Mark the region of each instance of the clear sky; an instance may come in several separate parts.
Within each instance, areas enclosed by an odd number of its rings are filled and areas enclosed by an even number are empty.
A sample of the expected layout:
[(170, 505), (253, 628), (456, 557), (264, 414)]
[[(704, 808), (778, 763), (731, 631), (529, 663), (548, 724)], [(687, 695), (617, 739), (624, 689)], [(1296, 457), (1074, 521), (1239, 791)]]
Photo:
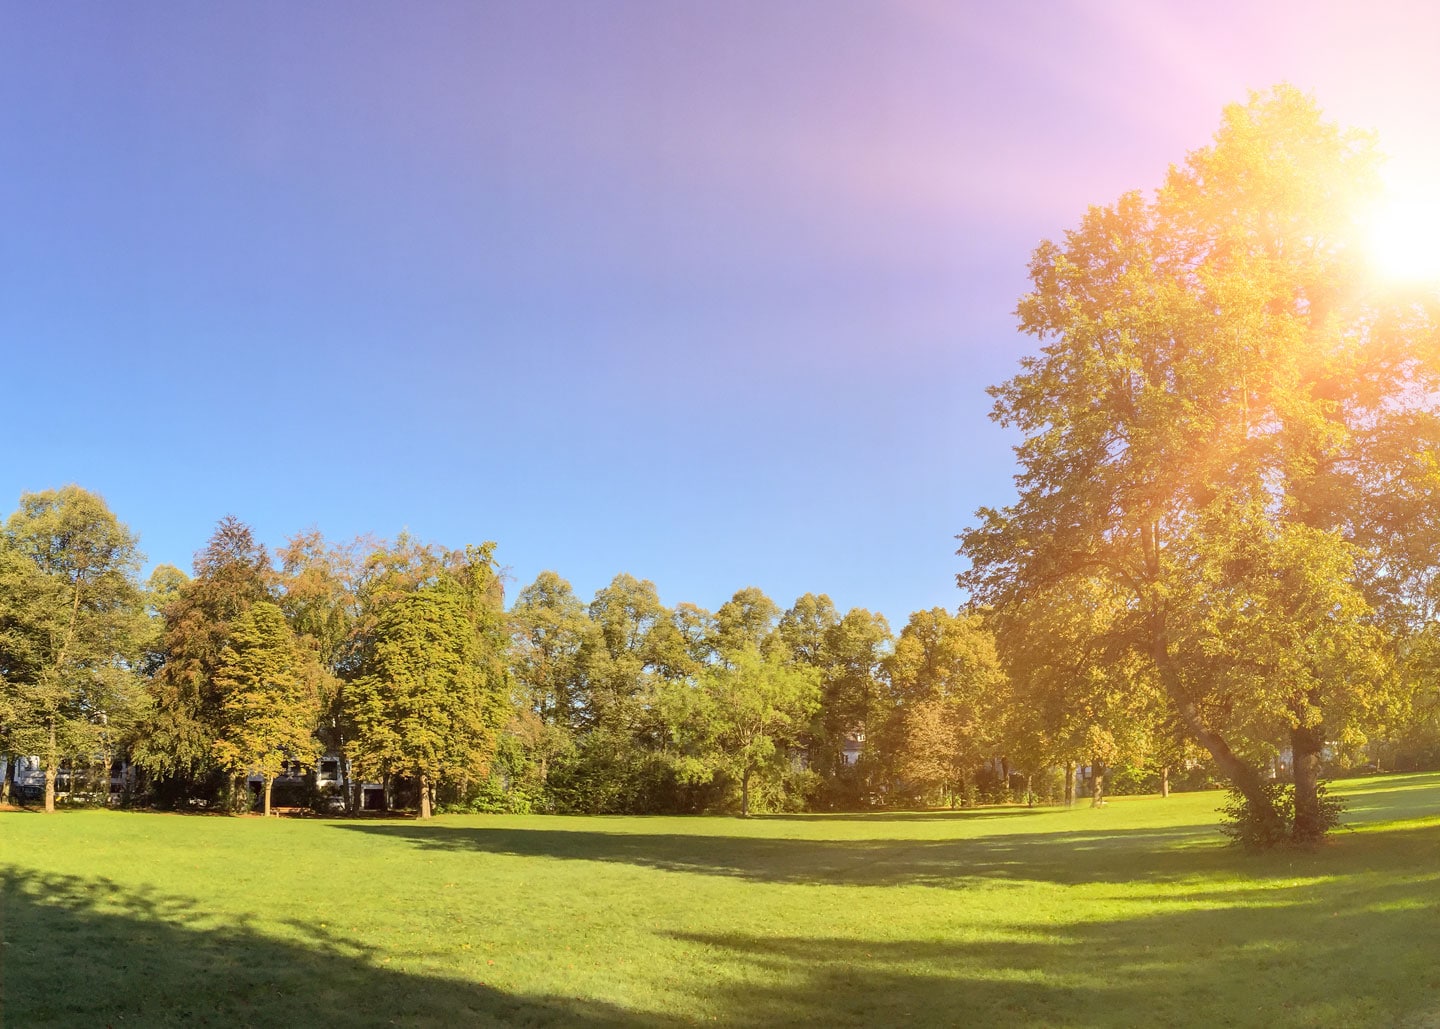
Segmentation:
[(12, 511), (20, 493), (75, 482), (102, 493), (155, 562), (188, 565), (221, 516), (235, 513), (272, 545), (310, 525), (335, 538), (402, 530), (451, 546), (493, 538), (517, 589), (553, 567), (586, 598), (621, 570), (656, 581), (663, 600), (716, 607), (737, 588), (757, 584), (784, 606), (806, 590), (883, 612), (898, 626), (913, 608), (956, 605), (954, 538), (980, 506), (1010, 498), (1011, 438), (988, 421), (985, 386), (1007, 377), (1029, 345), (1012, 323), (1030, 250), (1124, 190), (1158, 186), (1168, 164), (1210, 139), (1224, 105), (1284, 79), (1310, 91), (1338, 121), (1379, 130), (1399, 177), (1430, 181), (1440, 116), (1439, 18), (1427, 3), (1191, 3), (736, 2), (45, 4), (3, 0), (0, 5), (0, 371), (6, 414), (0, 462), (0, 510)]

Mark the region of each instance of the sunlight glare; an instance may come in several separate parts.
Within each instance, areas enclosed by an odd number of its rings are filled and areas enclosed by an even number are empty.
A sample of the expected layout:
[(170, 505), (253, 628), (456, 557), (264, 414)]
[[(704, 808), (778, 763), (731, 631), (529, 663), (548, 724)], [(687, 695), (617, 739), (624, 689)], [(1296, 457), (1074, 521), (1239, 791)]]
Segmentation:
[(1440, 282), (1440, 200), (1433, 195), (1391, 190), (1384, 201), (1368, 220), (1368, 243), (1371, 262), (1377, 273), (1387, 280), (1407, 283)]

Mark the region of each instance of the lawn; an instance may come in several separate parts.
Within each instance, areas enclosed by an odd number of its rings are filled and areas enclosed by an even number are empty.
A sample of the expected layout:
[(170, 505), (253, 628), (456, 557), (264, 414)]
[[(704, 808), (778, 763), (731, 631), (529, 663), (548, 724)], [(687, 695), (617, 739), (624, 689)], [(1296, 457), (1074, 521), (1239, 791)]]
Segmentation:
[(0, 813), (0, 869), (4, 878), (0, 998), (4, 1026), (300, 1026), (804, 1024), (823, 1026), (1440, 1025), (1440, 775), (1407, 775), (1343, 783), (1352, 828), (1318, 851), (1250, 856), (1227, 847), (1215, 828), (1218, 793), (1116, 799), (1103, 809), (997, 809), (959, 813), (726, 818), (465, 816), (418, 822), (191, 817), (113, 812)]

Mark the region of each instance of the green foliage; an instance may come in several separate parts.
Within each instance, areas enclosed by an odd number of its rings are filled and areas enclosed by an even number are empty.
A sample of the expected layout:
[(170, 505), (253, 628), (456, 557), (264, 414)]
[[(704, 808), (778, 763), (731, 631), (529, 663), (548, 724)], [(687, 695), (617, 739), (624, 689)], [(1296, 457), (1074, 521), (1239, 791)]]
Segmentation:
[(213, 745), (217, 762), (235, 776), (261, 775), (268, 783), (283, 772), (288, 760), (312, 767), (318, 751), (315, 729), (320, 707), (315, 681), (307, 678), (300, 648), (279, 606), (265, 600), (254, 604), (235, 621), (214, 680), (222, 699), (218, 740)]
[(1133, 765), (1122, 765), (1108, 769), (1105, 790), (1109, 796), (1125, 796), (1150, 794), (1160, 792), (1161, 773), (1156, 769)]
[[(1034, 289), (1019, 302), (1020, 326), (1041, 344), (1015, 377), (994, 389), (996, 420), (1021, 432), (1017, 502), (1002, 510), (985, 509), (961, 541), (972, 566), (961, 582), (1004, 621), (1055, 641), (1027, 640), (1024, 660), (1009, 660), (1016, 683), (1052, 709), (1039, 728), (1064, 747), (1079, 737), (1132, 761), (1174, 721), (1207, 750), (1273, 834), (1280, 819), (1258, 777), (1257, 758), (1288, 744), (1311, 770), (1324, 739), (1354, 746), (1402, 704), (1379, 625), (1422, 622), (1424, 569), (1440, 561), (1440, 543), (1409, 480), (1440, 430), (1440, 365), (1435, 310), (1371, 291), (1363, 267), (1362, 214), (1378, 185), (1375, 143), (1326, 122), (1311, 99), (1287, 86), (1226, 109), (1216, 140), (1174, 168), (1153, 201), (1135, 192), (1086, 214), (1078, 228), (1036, 250), (1030, 271)], [(1054, 688), (1069, 656), (1095, 711), (1067, 711)], [(1050, 621), (1040, 615), (1092, 594), (1094, 616)], [(1426, 530), (1411, 534), (1397, 513)]]
[(446, 578), (393, 601), (379, 616), (361, 676), (351, 684), (347, 697), (356, 732), (352, 760), (360, 774), (376, 778), (394, 774), (418, 776), (422, 782), (422, 813), (428, 808), (428, 789), (435, 784), (485, 778), (507, 713), (508, 687), (498, 631), (486, 631), (489, 620), (472, 608), (462, 587)]
[(436, 809), (443, 814), (498, 814), (527, 815), (532, 813), (534, 806), (529, 792), (492, 775), (468, 786), (463, 797), (443, 800)]
[(816, 669), (789, 664), (779, 652), (766, 656), (755, 647), (747, 645), (721, 663), (706, 668), (695, 683), (674, 683), (661, 700), (673, 740), (681, 755), (675, 766), (681, 782), (705, 783), (721, 772), (740, 787), (740, 814), (749, 814), (751, 778), (778, 780), (790, 764), (790, 752), (819, 703), (819, 674)]
[(932, 803), (958, 803), (971, 793), (969, 786), (985, 761), (1001, 754), (1008, 683), (1000, 664), (993, 638), (978, 615), (952, 615), (941, 607), (912, 614), (886, 664), (895, 705), (883, 749), (893, 767), (899, 790)]
[(149, 695), (148, 715), (130, 747), (133, 759), (161, 781), (160, 788), (179, 802), (196, 796), (212, 800), (216, 779), (209, 774), (218, 768), (214, 746), (222, 731), (224, 694), (215, 681), (233, 624), (256, 603), (270, 599), (273, 574), (267, 549), (256, 540), (250, 527), (230, 515), (220, 521), (204, 549), (195, 556), (194, 577), (185, 583), (172, 576), (163, 588), (169, 599), (163, 611), (164, 629), (157, 667), (146, 687)]
[(780, 614), (778, 607), (764, 592), (755, 587), (747, 587), (736, 592), (716, 613), (714, 623), (713, 650), (721, 654), (738, 652), (747, 648), (761, 649), (767, 646)]
[[(1297, 841), (1295, 831), (1295, 788), (1293, 783), (1268, 781), (1262, 787), (1271, 809), (1279, 815), (1278, 825), (1258, 811), (1249, 798), (1232, 788), (1227, 791), (1227, 798), (1221, 809), (1222, 818), (1221, 831), (1233, 844), (1252, 851), (1262, 851), (1297, 843), (1313, 843), (1314, 839)], [(1318, 837), (1340, 826), (1345, 803), (1344, 797), (1331, 795), (1322, 781), (1317, 788), (1320, 816)]]
[(833, 777), (842, 772), (844, 747), (850, 740), (861, 744), (860, 760), (855, 770), (855, 787), (862, 798), (879, 790), (884, 778), (880, 765), (884, 758), (877, 744), (893, 705), (893, 698), (885, 693), (886, 661), (893, 638), (885, 617), (861, 608), (853, 608), (824, 632), (820, 663), (816, 666), (821, 674), (820, 706), (811, 737), (810, 767), (823, 775)]
[(87, 764), (98, 754), (106, 767), (137, 712), (140, 681), (137, 673), (146, 634), (143, 596), (135, 578), (140, 558), (135, 537), (110, 511), (103, 499), (74, 485), (57, 490), (25, 494), (0, 533), (0, 741), (10, 752), (39, 754), (46, 770), (45, 807), (53, 811), (57, 771), (64, 758)]

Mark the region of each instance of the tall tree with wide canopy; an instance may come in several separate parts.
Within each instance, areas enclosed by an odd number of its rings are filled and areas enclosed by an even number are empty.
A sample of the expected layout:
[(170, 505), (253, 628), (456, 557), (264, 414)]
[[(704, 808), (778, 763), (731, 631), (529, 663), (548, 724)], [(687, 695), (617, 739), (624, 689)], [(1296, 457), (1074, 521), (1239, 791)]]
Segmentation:
[(553, 571), (542, 571), (534, 582), (521, 590), (510, 613), (511, 666), (517, 687), (518, 701), (513, 732), (522, 739), (534, 766), (539, 788), (548, 790), (550, 773), (555, 761), (573, 753), (587, 703), (588, 684), (586, 655), (594, 649), (597, 630), (569, 582)]
[(9, 518), (0, 537), (0, 715), (10, 749), (40, 755), (45, 768), (44, 810), (54, 811), (60, 760), (104, 754), (101, 763), (109, 769), (109, 744), (140, 692), (137, 673), (144, 637), (143, 595), (136, 578), (140, 559), (136, 539), (99, 496), (73, 485), (62, 489), (22, 495), (19, 510)]
[(375, 626), (362, 675), (351, 684), (347, 694), (356, 734), (351, 753), (361, 774), (414, 776), (419, 782), (420, 817), (430, 817), (432, 792), (437, 783), (477, 779), (487, 774), (508, 709), (508, 677), (501, 658), (504, 644), (477, 620), (465, 588), (450, 577), (443, 577), (386, 605)]
[(893, 703), (886, 750), (897, 775), (911, 786), (938, 792), (953, 805), (966, 794), (966, 786), (986, 759), (1000, 755), (1007, 681), (996, 653), (994, 640), (978, 615), (952, 615), (941, 607), (913, 613), (885, 662)]
[(972, 567), (959, 578), (975, 601), (1003, 609), (1083, 581), (1117, 597), (1102, 628), (1107, 649), (1141, 655), (1191, 737), (1207, 748), (1273, 838), (1285, 830), (1256, 765), (1259, 751), (1288, 744), (1295, 761), (1294, 839), (1310, 840), (1325, 831), (1316, 789), (1324, 741), (1359, 729), (1377, 672), (1370, 657), (1381, 583), (1395, 566), (1383, 553), (1394, 540), (1393, 483), (1421, 465), (1437, 440), (1437, 339), (1432, 308), (1378, 294), (1363, 264), (1363, 215), (1378, 186), (1373, 141), (1325, 122), (1312, 100), (1287, 86), (1227, 109), (1215, 143), (1190, 155), (1152, 200), (1130, 193), (1111, 206), (1093, 208), (1062, 243), (1042, 243), (1030, 264), (1034, 288), (1019, 304), (1020, 327), (1043, 344), (1015, 378), (993, 390), (996, 420), (1022, 432), (1015, 504), (980, 511), (980, 524), (960, 537)]
[[(875, 779), (880, 771), (878, 737), (890, 711), (884, 683), (883, 667), (893, 638), (885, 617), (861, 608), (853, 608), (825, 630), (821, 666), (821, 704), (813, 721), (809, 752), (810, 769), (826, 778), (830, 803), (851, 807), (868, 803), (879, 784)], [(853, 740), (861, 749), (853, 764), (846, 764), (846, 745)]]
[(721, 771), (740, 787), (741, 817), (749, 817), (753, 782), (757, 775), (781, 772), (787, 760), (787, 747), (796, 744), (819, 703), (819, 671), (813, 668), (791, 663), (777, 651), (766, 656), (754, 644), (742, 643), (739, 649), (726, 654), (716, 663), (705, 668), (694, 683), (670, 683), (663, 701), (672, 738), (684, 755), (677, 764), (682, 777), (695, 782), (707, 781)]
[(688, 664), (686, 639), (659, 598), (655, 583), (622, 572), (596, 593), (587, 611), (592, 625), (580, 658), (586, 687), (579, 713), (576, 760), (567, 768), (562, 789), (564, 807), (588, 811), (635, 811), (652, 809), (672, 779), (661, 753), (665, 737), (664, 725), (656, 708), (657, 692), (677, 663)]
[[(277, 576), (278, 602), (301, 650), (305, 679), (315, 684), (321, 710), (317, 730), (326, 753), (345, 754), (352, 730), (345, 704), (344, 678), (358, 673), (356, 643), (362, 610), (359, 588), (364, 568), (364, 548), (369, 541), (361, 537), (343, 544), (327, 540), (317, 528), (292, 535), (276, 553), (281, 565)], [(357, 806), (361, 798), (343, 760), (337, 769), (339, 786), (349, 805)]]

